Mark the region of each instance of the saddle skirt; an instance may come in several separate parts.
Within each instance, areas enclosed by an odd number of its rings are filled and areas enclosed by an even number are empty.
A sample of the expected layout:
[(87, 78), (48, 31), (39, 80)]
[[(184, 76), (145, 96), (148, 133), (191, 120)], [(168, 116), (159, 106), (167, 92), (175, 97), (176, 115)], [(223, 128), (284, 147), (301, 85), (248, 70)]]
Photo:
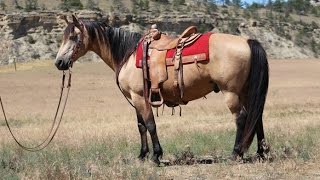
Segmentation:
[[(208, 61), (209, 61), (209, 41), (210, 35), (213, 33), (210, 32), (203, 34), (193, 43), (189, 45), (184, 47), (182, 51), (182, 64), (189, 64), (197, 62)], [(143, 48), (143, 41), (142, 41), (138, 44), (136, 52), (136, 67), (138, 68), (142, 68)], [(174, 64), (173, 59), (175, 55), (176, 51), (176, 48), (171, 48), (173, 49), (167, 50), (166, 57), (166, 65), (169, 66), (173, 66)], [(150, 55), (152, 52), (149, 52), (148, 55)], [(150, 59), (150, 56), (147, 58)], [(152, 51), (152, 49), (148, 50)]]

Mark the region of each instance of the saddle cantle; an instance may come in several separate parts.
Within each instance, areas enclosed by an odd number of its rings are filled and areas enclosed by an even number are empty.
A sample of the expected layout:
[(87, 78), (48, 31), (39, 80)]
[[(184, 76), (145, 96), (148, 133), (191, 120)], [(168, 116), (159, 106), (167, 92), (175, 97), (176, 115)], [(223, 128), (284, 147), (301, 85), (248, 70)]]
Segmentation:
[(160, 31), (159, 31), (154, 24), (138, 45), (136, 59), (136, 66), (143, 69), (144, 87), (144, 93), (145, 99), (154, 107), (160, 107), (164, 102), (161, 91), (161, 84), (168, 79), (167, 66), (174, 66), (174, 86), (176, 90), (174, 94), (182, 99), (184, 95), (183, 66), (183, 64), (197, 63), (197, 62), (209, 60), (208, 40), (211, 34), (211, 33), (202, 34), (198, 33), (196, 27), (192, 26), (188, 28), (177, 38), (171, 38)]

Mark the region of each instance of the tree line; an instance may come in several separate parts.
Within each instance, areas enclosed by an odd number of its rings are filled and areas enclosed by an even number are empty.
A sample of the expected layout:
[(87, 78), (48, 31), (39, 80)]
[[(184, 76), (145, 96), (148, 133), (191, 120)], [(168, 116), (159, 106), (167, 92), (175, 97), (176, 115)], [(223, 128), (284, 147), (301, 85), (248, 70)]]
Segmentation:
[[(302, 15), (308, 14), (312, 14), (320, 18), (320, 6), (313, 6), (310, 4), (310, 0), (260, 0), (258, 4), (258, 2), (254, 2), (251, 4), (249, 4), (243, 0), (196, 0), (193, 2), (207, 6), (207, 10), (211, 12), (217, 10), (217, 6), (233, 6), (237, 8), (241, 8), (253, 11), (263, 8), (267, 9), (272, 12), (277, 12), (289, 14), (290, 13), (294, 13)], [(59, 8), (65, 11), (68, 11), (72, 9), (78, 10), (83, 9), (87, 9), (100, 11), (99, 6), (97, 0), (87, 0), (84, 6), (80, 0), (61, 0), (60, 3)], [(185, 5), (186, 1), (184, 0), (131, 0), (133, 4), (132, 12), (134, 9), (147, 10), (150, 8), (150, 1), (152, 1), (160, 4), (163, 6), (172, 6), (179, 11), (179, 7)], [(25, 6), (23, 7), (19, 4), (18, 0), (13, 0), (15, 5), (15, 9), (23, 9), (28, 12), (40, 9), (45, 9), (45, 7), (39, 7), (38, 0), (25, 0)], [(0, 7), (2, 10), (6, 10), (7, 6), (4, 1), (5, 0), (0, 0)]]
[[(100, 10), (98, 6), (97, 0), (87, 0), (85, 5), (84, 6), (80, 0), (60, 0), (59, 8), (65, 11), (68, 11), (72, 9), (79, 10), (86, 8), (86, 9), (95, 10)], [(40, 7), (38, 3), (38, 0), (27, 0), (25, 1), (25, 5), (24, 7), (20, 4), (18, 0), (14, 0), (14, 7), (15, 9), (24, 10), (27, 12), (43, 9), (47, 9), (44, 7)], [(7, 6), (4, 1), (5, 0), (0, 0), (0, 6), (1, 10), (6, 10)]]

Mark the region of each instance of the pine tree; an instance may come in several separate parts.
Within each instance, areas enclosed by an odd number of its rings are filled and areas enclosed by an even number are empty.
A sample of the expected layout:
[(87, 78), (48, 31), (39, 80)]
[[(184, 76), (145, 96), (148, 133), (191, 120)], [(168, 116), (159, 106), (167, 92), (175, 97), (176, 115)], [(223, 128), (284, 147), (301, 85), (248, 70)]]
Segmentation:
[(24, 8), (20, 6), (18, 2), (18, 0), (14, 0), (15, 8), (18, 9), (22, 9)]
[(60, 5), (60, 7), (62, 10), (69, 11), (71, 9), (83, 9), (83, 6), (80, 0), (60, 0), (62, 1)]
[(172, 2), (174, 6), (179, 6), (185, 4), (185, 0), (173, 0)]
[(0, 6), (3, 11), (6, 9), (6, 5), (4, 1), (3, 0), (0, 2)]
[(98, 3), (97, 3), (93, 0), (87, 0), (86, 7), (88, 9), (96, 11), (100, 11), (102, 10), (98, 7)]
[(207, 0), (207, 4), (206, 2), (207, 6), (206, 5), (207, 9), (208, 14), (209, 13), (217, 11), (218, 7), (217, 8), (216, 1), (214, 0)]
[(26, 0), (25, 4), (26, 2), (25, 11), (29, 12), (32, 11), (39, 9), (38, 8), (38, 1), (36, 0)]
[(242, 1), (240, 0), (232, 0), (232, 2), (233, 6), (237, 7), (241, 7), (242, 5)]

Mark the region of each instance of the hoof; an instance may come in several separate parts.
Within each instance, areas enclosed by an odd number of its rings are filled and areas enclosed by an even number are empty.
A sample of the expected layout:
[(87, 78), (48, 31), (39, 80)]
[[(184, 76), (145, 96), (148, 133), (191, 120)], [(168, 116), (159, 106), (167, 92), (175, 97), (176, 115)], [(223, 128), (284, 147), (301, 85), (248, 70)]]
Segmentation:
[(162, 150), (160, 154), (154, 154), (151, 160), (159, 166), (160, 164), (160, 160), (158, 159), (161, 159), (163, 154), (162, 155)]
[(267, 161), (268, 154), (270, 151), (270, 146), (266, 143), (267, 142), (263, 139), (259, 144), (258, 150), (255, 157), (256, 157), (257, 160), (264, 162), (266, 159)]
[(160, 160), (158, 158), (154, 157), (152, 158), (152, 162), (153, 162), (157, 165), (159, 166), (160, 164)]
[(258, 149), (257, 154), (261, 155), (268, 154), (270, 151), (270, 147), (266, 142), (264, 139), (259, 143), (259, 145)]
[(254, 156), (255, 161), (264, 162), (266, 159), (265, 155), (262, 153), (263, 154), (259, 153), (255, 153), (257, 154)]
[(148, 154), (150, 153), (146, 152), (141, 152), (139, 156), (138, 155), (139, 160), (144, 161), (145, 161), (146, 157), (148, 157)]
[(238, 153), (234, 151), (231, 155), (230, 159), (233, 161), (236, 161), (244, 159), (243, 158), (243, 154), (239, 153)]

